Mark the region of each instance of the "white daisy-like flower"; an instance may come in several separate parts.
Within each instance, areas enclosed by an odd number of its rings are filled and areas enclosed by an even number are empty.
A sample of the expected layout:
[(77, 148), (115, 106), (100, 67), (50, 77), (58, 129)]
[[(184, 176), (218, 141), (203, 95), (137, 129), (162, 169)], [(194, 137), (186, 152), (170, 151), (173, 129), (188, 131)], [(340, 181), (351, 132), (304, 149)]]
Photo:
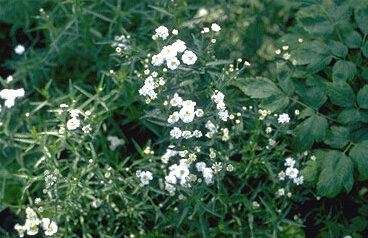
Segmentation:
[(281, 181), (285, 180), (286, 176), (285, 172), (281, 171), (278, 175), (280, 181), (281, 179)]
[(206, 164), (203, 162), (197, 162), (195, 166), (198, 171), (199, 172), (203, 172), (204, 168), (206, 168)]
[(286, 175), (291, 179), (293, 179), (297, 177), (299, 172), (299, 170), (295, 168), (289, 167), (288, 167), (285, 172)]
[(22, 55), (25, 51), (25, 47), (24, 46), (19, 44), (20, 45), (17, 45), (14, 49), (15, 53), (19, 55)]
[(176, 139), (179, 139), (181, 137), (182, 133), (183, 132), (179, 129), (181, 128), (175, 127), (170, 131), (170, 136)]
[(188, 65), (192, 65), (197, 61), (197, 57), (195, 53), (191, 51), (187, 50), (186, 50), (182, 56), (182, 58), (181, 58), (183, 62), (184, 63)]
[(173, 58), (172, 58), (168, 60), (167, 61), (167, 67), (172, 70), (173, 70), (177, 69), (180, 64), (180, 61), (175, 57)]
[(197, 130), (194, 130), (193, 132), (193, 136), (197, 138), (199, 138), (203, 136), (201, 131)]
[(69, 111), (71, 117), (78, 117), (81, 112), (79, 109), (73, 109)]
[(202, 117), (204, 115), (204, 111), (201, 109), (196, 109), (195, 113), (197, 117)]
[(215, 162), (212, 166), (212, 168), (215, 174), (221, 171), (223, 167), (221, 162)]
[(293, 158), (289, 157), (285, 159), (285, 161), (284, 165), (290, 167), (294, 167), (295, 163), (295, 160)]
[(285, 194), (285, 189), (284, 188), (280, 188), (280, 190), (279, 188), (276, 194), (278, 196), (284, 196)]
[(176, 166), (174, 171), (173, 172), (177, 178), (183, 181), (184, 179), (184, 182), (187, 176), (188, 176), (190, 172), (188, 168), (187, 164), (183, 163), (181, 163), (177, 166)]
[(222, 110), (218, 112), (218, 115), (221, 120), (226, 122), (229, 116), (228, 111), (226, 110), (222, 111)]
[(92, 130), (91, 126), (90, 125), (90, 124), (85, 125), (87, 126), (82, 127), (82, 131), (86, 134), (89, 134)]
[(71, 119), (67, 121), (67, 129), (69, 130), (73, 130), (77, 129), (80, 125), (80, 120), (75, 117), (71, 118)]
[(205, 180), (206, 184), (209, 184), (213, 182), (213, 170), (211, 168), (207, 168), (207, 167), (203, 169), (202, 173)]
[(19, 224), (16, 224), (14, 227), (14, 228), (18, 233), (19, 237), (22, 237), (20, 238), (24, 237), (24, 235), (27, 229), (26, 228), (26, 227)]
[(177, 183), (177, 179), (173, 171), (172, 171), (168, 174), (170, 175), (165, 176), (165, 180), (166, 182), (171, 184), (175, 184)]
[(295, 178), (294, 177), (293, 181), (296, 185), (300, 185), (303, 184), (304, 181), (304, 177), (302, 176), (300, 176)]
[(177, 52), (176, 48), (172, 47), (174, 46), (168, 45), (170, 46), (164, 46), (160, 53), (160, 54), (163, 58), (163, 59), (167, 60), (167, 61), (176, 57), (178, 52)]
[(179, 116), (181, 120), (185, 123), (189, 123), (192, 122), (195, 116), (195, 113), (193, 108), (191, 107), (183, 107), (179, 112)]
[(211, 25), (211, 30), (215, 32), (219, 32), (221, 29), (221, 28), (218, 24), (214, 23)]
[(161, 54), (156, 54), (158, 55), (153, 55), (151, 60), (151, 64), (154, 66), (159, 66), (163, 64), (164, 60), (164, 59)]
[(284, 114), (280, 114), (278, 118), (278, 123), (282, 124), (287, 123), (289, 123), (290, 119), (289, 115), (286, 113), (282, 113)]
[(49, 187), (53, 186), (56, 181), (57, 181), (57, 177), (55, 175), (51, 174), (50, 174), (46, 176), (45, 177), (45, 182), (47, 187)]
[(171, 194), (173, 194), (176, 190), (175, 186), (169, 183), (165, 182), (165, 190), (169, 192)]
[(172, 124), (178, 121), (179, 119), (179, 112), (175, 111), (172, 115), (170, 115), (168, 119), (168, 123)]
[(32, 236), (37, 234), (39, 230), (38, 225), (39, 225), (41, 221), (37, 218), (27, 218), (25, 222), (25, 226), (27, 229), (27, 235), (28, 235)]
[(155, 29), (156, 34), (154, 34), (158, 37), (160, 37), (164, 40), (166, 40), (166, 39), (169, 35), (168, 28), (164, 26), (159, 26), (159, 27)]
[(149, 183), (153, 178), (152, 173), (149, 171), (144, 171), (139, 174), (140, 180), (143, 185), (148, 185)]
[(170, 101), (170, 105), (174, 107), (181, 107), (183, 102), (182, 98), (176, 93), (175, 93), (173, 98)]
[(183, 131), (182, 132), (182, 137), (185, 139), (189, 139), (193, 136), (191, 132), (187, 130)]
[(57, 224), (55, 223), (57, 222), (52, 221), (45, 227), (47, 228), (44, 228), (45, 235), (48, 236), (52, 236), (57, 232), (58, 228)]
[(186, 46), (185, 42), (181, 40), (177, 40), (177, 41), (172, 44), (172, 45), (177, 51), (178, 52), (182, 53), (183, 52), (185, 51), (187, 47)]

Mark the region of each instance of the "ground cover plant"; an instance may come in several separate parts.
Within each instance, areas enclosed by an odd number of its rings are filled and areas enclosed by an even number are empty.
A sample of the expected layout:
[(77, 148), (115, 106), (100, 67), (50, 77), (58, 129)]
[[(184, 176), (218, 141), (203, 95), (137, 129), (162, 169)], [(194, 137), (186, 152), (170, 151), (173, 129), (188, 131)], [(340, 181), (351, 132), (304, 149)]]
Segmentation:
[(66, 1), (0, 0), (0, 237), (284, 237), (368, 237), (368, 187), (368, 3), (364, 0), (304, 0), (233, 0), (188, 1), (180, 0), (139, 1), (127, 0)]

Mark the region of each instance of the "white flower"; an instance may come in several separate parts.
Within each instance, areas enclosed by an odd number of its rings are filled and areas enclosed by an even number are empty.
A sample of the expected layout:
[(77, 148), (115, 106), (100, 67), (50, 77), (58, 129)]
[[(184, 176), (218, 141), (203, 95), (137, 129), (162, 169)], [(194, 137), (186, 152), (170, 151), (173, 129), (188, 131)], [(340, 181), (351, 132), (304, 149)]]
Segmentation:
[(154, 89), (154, 84), (144, 84), (142, 88), (139, 89), (139, 94), (145, 96), (149, 95)]
[(73, 109), (69, 111), (71, 117), (79, 117), (77, 116), (81, 113), (79, 109)]
[(50, 175), (45, 176), (45, 182), (47, 187), (49, 187), (53, 186), (56, 181), (57, 181), (57, 177), (52, 174), (48, 174)]
[(168, 60), (167, 61), (167, 67), (172, 70), (173, 70), (177, 69), (180, 64), (180, 61), (175, 57), (173, 58), (172, 58)]
[(179, 31), (177, 29), (173, 29), (172, 32), (173, 35), (178, 35)]
[(170, 136), (176, 139), (179, 139), (181, 137), (182, 133), (180, 129), (181, 128), (175, 127), (170, 131)]
[(107, 140), (110, 141), (109, 149), (113, 151), (119, 146), (124, 144), (126, 142), (122, 139), (117, 138), (119, 137), (113, 136), (109, 136), (108, 135)]
[(303, 184), (304, 180), (304, 177), (303, 176), (299, 176), (299, 177), (293, 179), (293, 182), (297, 185), (299, 185)]
[(15, 89), (17, 90), (9, 89), (4, 89), (0, 91), (0, 98), (4, 99), (5, 101), (5, 106), (9, 108), (13, 107), (15, 102), (15, 101), (16, 98), (20, 98), (24, 96), (25, 94), (25, 92), (23, 88), (19, 89)]
[(205, 180), (206, 184), (209, 184), (213, 182), (213, 170), (210, 168), (204, 168), (202, 172), (203, 176)]
[(177, 56), (177, 52), (176, 48), (172, 47), (174, 46), (168, 45), (170, 46), (164, 46), (160, 53), (160, 55), (164, 58), (162, 59), (168, 60), (172, 59)]
[(170, 101), (171, 106), (175, 106), (174, 107), (178, 106), (178, 107), (182, 106), (183, 101), (181, 97), (176, 93), (175, 92), (174, 96)]
[(203, 162), (197, 162), (195, 166), (196, 168), (199, 172), (203, 172), (204, 168), (206, 168), (206, 164)]
[(195, 113), (197, 117), (202, 117), (204, 115), (204, 111), (201, 109), (196, 109)]
[(6, 78), (6, 82), (9, 83), (12, 81), (14, 80), (12, 79), (14, 79), (12, 75), (10, 75)]
[(158, 55), (153, 55), (151, 60), (151, 64), (155, 66), (159, 66), (163, 64), (164, 60), (161, 54), (156, 54)]
[(17, 45), (14, 49), (15, 53), (19, 55), (22, 55), (24, 53), (25, 49), (25, 47), (24, 46), (19, 44), (20, 45)]
[(284, 188), (280, 188), (277, 192), (277, 194), (276, 192), (277, 196), (284, 196), (285, 194), (285, 189)]
[(26, 217), (32, 219), (32, 218), (36, 219), (37, 217), (37, 215), (33, 209), (29, 207), (27, 207), (26, 210)]
[(24, 233), (26, 232), (26, 227), (24, 226), (19, 225), (21, 224), (16, 224), (14, 227), (14, 228), (18, 233), (19, 237), (24, 237)]
[(287, 158), (286, 159), (284, 165), (290, 167), (294, 167), (295, 163), (295, 160), (293, 158), (289, 157)]
[(176, 50), (176, 51), (181, 53), (185, 51), (186, 50), (186, 46), (184, 41), (180, 40), (177, 40), (177, 41), (172, 44), (172, 45)]
[(221, 120), (226, 122), (229, 116), (228, 111), (226, 110), (222, 111), (222, 110), (218, 112), (218, 115)]
[(175, 186), (172, 185), (172, 184), (165, 182), (165, 190), (166, 190), (171, 194), (175, 192), (176, 190)]
[(223, 166), (222, 167), (222, 163), (220, 162), (215, 162), (212, 166), (212, 168), (215, 174), (221, 171)]
[(191, 100), (187, 100), (183, 101), (182, 105), (183, 107), (187, 107), (193, 109), (194, 110), (195, 105), (196, 107), (196, 102), (195, 102)]
[(172, 172), (174, 173), (176, 177), (183, 181), (185, 181), (186, 178), (189, 174), (190, 173), (188, 168), (187, 164), (184, 163), (180, 163), (179, 166), (176, 166), (174, 171)]
[(82, 127), (82, 131), (86, 134), (89, 134), (90, 133), (92, 129), (90, 125), (90, 124), (85, 125), (87, 126)]
[(140, 180), (143, 185), (148, 185), (151, 179), (152, 180), (153, 178), (152, 173), (149, 171), (144, 171), (139, 174)]
[(175, 184), (177, 183), (177, 179), (173, 171), (172, 171), (168, 174), (170, 175), (165, 176), (165, 180), (166, 182), (171, 184)]
[(221, 29), (221, 28), (218, 24), (214, 23), (211, 25), (211, 30), (215, 32), (219, 32)]
[(32, 236), (37, 234), (39, 230), (38, 225), (40, 224), (40, 220), (37, 218), (27, 218), (25, 222), (25, 226), (27, 229), (27, 235), (28, 235)]
[(286, 175), (291, 179), (293, 179), (297, 177), (299, 172), (299, 170), (295, 168), (289, 167), (288, 167), (285, 172)]
[(211, 98), (214, 102), (218, 104), (219, 103), (223, 101), (224, 99), (224, 94), (222, 92), (218, 91), (216, 92), (218, 93), (213, 94)]
[(57, 232), (58, 228), (57, 224), (53, 221), (51, 221), (44, 230), (46, 236), (51, 236), (55, 234)]
[(282, 123), (281, 124), (285, 123), (289, 123), (290, 119), (289, 115), (285, 113), (281, 114), (280, 114), (278, 118), (278, 123)]
[(170, 115), (168, 119), (168, 123), (172, 124), (178, 121), (179, 119), (179, 112), (175, 111), (172, 115)]
[(77, 129), (80, 125), (80, 120), (79, 120), (75, 117), (71, 118), (71, 119), (67, 121), (67, 126), (68, 130), (73, 130)]
[(193, 136), (191, 132), (187, 130), (186, 130), (182, 132), (182, 137), (185, 139), (189, 139)]
[(169, 35), (168, 29), (164, 26), (159, 26), (159, 27), (155, 29), (156, 34), (154, 34), (158, 37), (161, 37), (164, 41)]
[(194, 130), (193, 133), (193, 137), (194, 135), (197, 139), (198, 138), (202, 137), (202, 132), (198, 130)]
[(181, 58), (183, 62), (184, 63), (188, 65), (192, 65), (196, 62), (197, 58), (196, 54), (194, 52), (187, 50), (186, 50), (182, 56), (182, 58)]
[(185, 123), (189, 123), (192, 122), (195, 116), (194, 108), (190, 107), (183, 107), (179, 112), (179, 116), (181, 120)]
[(285, 180), (286, 175), (285, 172), (281, 171), (278, 175), (280, 181), (281, 179), (281, 181)]

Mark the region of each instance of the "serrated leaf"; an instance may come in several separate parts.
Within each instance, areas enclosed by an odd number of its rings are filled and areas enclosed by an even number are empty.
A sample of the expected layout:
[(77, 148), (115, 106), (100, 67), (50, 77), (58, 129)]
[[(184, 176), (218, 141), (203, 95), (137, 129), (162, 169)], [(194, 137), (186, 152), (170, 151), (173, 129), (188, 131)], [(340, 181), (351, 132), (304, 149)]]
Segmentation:
[(331, 40), (327, 42), (327, 44), (332, 54), (339, 57), (346, 57), (348, 53), (348, 48), (343, 44), (340, 42)]
[(320, 116), (314, 115), (312, 116), (301, 123), (295, 128), (295, 132), (294, 145), (295, 145), (297, 150), (302, 151), (304, 151), (310, 149), (314, 142), (318, 142), (322, 141), (325, 137), (328, 124), (326, 119)]
[(278, 87), (270, 80), (266, 78), (262, 77), (256, 77), (254, 78), (248, 78), (239, 80), (232, 82), (232, 85), (236, 86), (245, 94), (251, 97), (252, 98), (267, 98), (273, 95), (278, 95), (282, 93)]
[(345, 3), (342, 1), (336, 2), (338, 1), (333, 1), (332, 4), (328, 5), (328, 12), (332, 20), (335, 24), (338, 23), (338, 24), (349, 23), (350, 17), (352, 13), (352, 11), (349, 5), (350, 4)]
[(326, 16), (320, 11), (319, 6), (313, 5), (311, 5), (311, 6), (303, 8), (297, 13), (296, 17), (299, 23), (303, 26), (305, 30), (313, 34), (320, 35), (328, 35), (332, 33), (333, 31), (333, 26)]
[(288, 106), (289, 102), (289, 98), (285, 95), (282, 94), (278, 95), (274, 95), (266, 99), (262, 102), (262, 106), (266, 109), (270, 110), (272, 112), (277, 111), (281, 111)]
[(367, 179), (368, 177), (368, 140), (367, 140), (357, 144), (350, 150), (349, 155), (352, 159), (359, 172), (361, 178), (363, 179)]
[(298, 93), (301, 97), (303, 102), (308, 105), (315, 109), (317, 109), (319, 108), (326, 102), (327, 98), (325, 91), (322, 88), (318, 87), (312, 87), (314, 88), (310, 88), (304, 91), (301, 91)]
[(343, 187), (348, 194), (351, 190), (354, 182), (353, 175), (353, 164), (350, 158), (341, 152), (332, 150), (327, 153), (326, 158), (323, 158), (322, 168), (317, 184), (317, 190), (319, 195), (328, 197), (330, 198), (334, 197), (342, 191)]
[(332, 126), (328, 131), (324, 142), (330, 146), (334, 148), (342, 148), (348, 144), (349, 140), (349, 130), (345, 127)]
[(359, 111), (354, 108), (347, 108), (340, 112), (339, 116), (338, 117), (338, 121), (341, 123), (345, 124), (354, 123), (360, 120), (360, 115)]
[(276, 63), (276, 67), (279, 84), (279, 85), (284, 92), (291, 96), (292, 95), (293, 95), (295, 88), (294, 84), (291, 78), (290, 78), (293, 71), (292, 67), (285, 61), (281, 61), (283, 62), (278, 62)]
[(357, 70), (356, 66), (353, 62), (341, 60), (338, 60), (333, 67), (333, 71), (332, 76), (333, 81), (347, 81), (352, 80), (357, 72)]
[(367, 5), (363, 8), (355, 9), (355, 20), (359, 28), (364, 34), (368, 34), (368, 5)]
[(362, 42), (362, 38), (360, 34), (356, 31), (350, 30), (348, 31), (344, 31), (343, 34), (343, 38), (344, 44), (350, 48), (355, 49), (360, 48)]
[(358, 104), (361, 108), (368, 109), (368, 85), (365, 85), (364, 87), (360, 89), (357, 95), (357, 100)]
[(327, 91), (327, 93), (333, 104), (343, 107), (350, 107), (354, 106), (355, 100), (355, 95), (353, 90), (350, 86), (350, 85), (345, 82), (337, 81), (339, 82), (328, 83), (328, 86), (326, 87)]

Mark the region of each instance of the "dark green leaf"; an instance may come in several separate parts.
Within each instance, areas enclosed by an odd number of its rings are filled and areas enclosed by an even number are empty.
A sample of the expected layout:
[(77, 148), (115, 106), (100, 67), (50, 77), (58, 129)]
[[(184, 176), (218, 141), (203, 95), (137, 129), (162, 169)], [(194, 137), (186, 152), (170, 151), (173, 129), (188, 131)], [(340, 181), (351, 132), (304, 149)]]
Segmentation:
[(345, 127), (332, 126), (328, 131), (327, 134), (325, 141), (325, 143), (329, 145), (334, 148), (342, 148), (347, 145), (347, 144), (349, 141), (349, 130)]
[(327, 120), (320, 116), (314, 115), (304, 121), (295, 128), (295, 133), (294, 144), (297, 150), (302, 151), (304, 151), (310, 149), (314, 142), (318, 142), (322, 141), (325, 137), (327, 128), (328, 127)]
[(318, 175), (318, 164), (317, 162), (312, 160), (308, 160), (306, 163), (306, 165), (300, 172), (300, 173), (304, 178), (305, 181), (310, 183), (314, 183), (317, 181)]
[(356, 31), (350, 30), (348, 31), (344, 31), (343, 34), (343, 38), (345, 45), (346, 45), (350, 48), (355, 49), (360, 48), (362, 42), (362, 38), (360, 34)]
[(320, 35), (328, 35), (332, 33), (334, 28), (333, 27), (331, 23), (325, 15), (320, 11), (319, 6), (313, 5), (308, 7), (303, 8), (298, 12), (296, 17), (299, 22), (304, 28), (307, 31), (313, 34)]
[(343, 44), (337, 41), (335, 41), (331, 40), (326, 43), (331, 51), (331, 53), (335, 55), (335, 56), (342, 57), (346, 57), (348, 53), (348, 48)]
[(329, 96), (333, 104), (343, 107), (350, 107), (354, 106), (355, 100), (355, 96), (354, 92), (350, 86), (350, 85), (344, 82), (338, 81), (340, 82), (337, 82), (329, 83), (327, 87), (326, 86), (328, 96)]
[(356, 9), (355, 12), (355, 19), (357, 24), (359, 28), (364, 34), (368, 34), (368, 5), (365, 6), (367, 7)]
[(360, 119), (360, 115), (359, 111), (354, 108), (349, 108), (345, 109), (340, 113), (338, 117), (338, 121), (344, 124), (354, 123), (359, 121)]
[(308, 105), (314, 108), (314, 109), (318, 109), (319, 108), (326, 102), (327, 98), (325, 91), (319, 87), (314, 87), (304, 91), (300, 91), (299, 93), (301, 96), (303, 102)]
[(352, 159), (359, 172), (361, 178), (363, 179), (367, 179), (368, 177), (368, 140), (366, 140), (354, 146), (349, 153), (349, 155)]
[(365, 57), (368, 58), (368, 42), (367, 40), (362, 48), (362, 52)]
[(285, 95), (282, 94), (278, 95), (274, 95), (266, 99), (262, 102), (262, 106), (266, 109), (270, 110), (272, 112), (277, 111), (281, 111), (288, 106), (289, 102), (289, 98)]
[(273, 95), (278, 95), (282, 93), (278, 87), (270, 80), (266, 78), (262, 77), (256, 77), (254, 78), (250, 78), (235, 80), (237, 81), (232, 82), (232, 85), (236, 86), (245, 94), (251, 97), (252, 98), (265, 98), (269, 97)]
[(353, 164), (350, 158), (341, 152), (332, 150), (327, 153), (327, 157), (323, 158), (322, 169), (318, 180), (317, 187), (318, 194), (331, 198), (334, 197), (341, 192), (344, 187), (348, 194), (352, 188), (354, 182), (353, 175)]
[(357, 72), (357, 70), (356, 66), (353, 62), (341, 60), (338, 60), (333, 67), (333, 73), (332, 75), (333, 81), (343, 81), (352, 80)]
[(360, 89), (357, 95), (357, 100), (358, 104), (361, 108), (368, 109), (368, 85), (365, 85), (364, 87)]

